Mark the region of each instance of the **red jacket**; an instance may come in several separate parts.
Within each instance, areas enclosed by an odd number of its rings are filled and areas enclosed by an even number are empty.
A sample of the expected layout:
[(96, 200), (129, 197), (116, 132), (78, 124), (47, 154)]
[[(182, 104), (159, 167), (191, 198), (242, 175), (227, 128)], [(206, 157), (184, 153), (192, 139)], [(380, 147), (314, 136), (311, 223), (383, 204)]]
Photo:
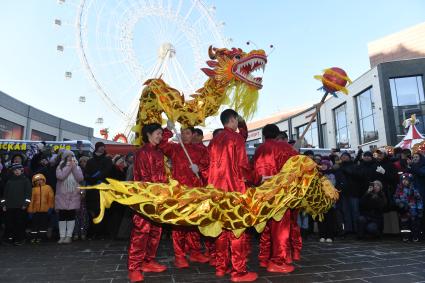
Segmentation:
[(298, 154), (298, 152), (290, 145), (286, 142), (278, 141), (272, 139), (268, 139), (256, 149), (255, 154), (253, 160), (254, 168), (256, 175), (260, 176), (273, 176), (278, 173), (289, 158)]
[(190, 167), (190, 163), (183, 149), (179, 143), (167, 142), (169, 138), (173, 136), (172, 132), (167, 129), (164, 129), (162, 142), (159, 147), (165, 155), (171, 159), (172, 165), (172, 176), (180, 183), (192, 187), (204, 186), (208, 177), (209, 157), (207, 148), (200, 144), (185, 144), (185, 147), (193, 163), (199, 166), (199, 174), (200, 178), (199, 180)]
[(226, 192), (239, 192), (244, 193), (246, 190), (245, 180), (249, 180), (252, 178), (251, 174), (251, 170), (245, 148), (245, 140), (240, 134), (229, 128), (225, 128), (221, 133), (211, 140), (209, 145), (210, 165), (208, 179), (208, 183)]
[(157, 147), (152, 145), (151, 143), (146, 144), (136, 152), (134, 159), (133, 172), (135, 181), (152, 182), (164, 183), (168, 180), (165, 173), (164, 160), (164, 156), (162, 152)]

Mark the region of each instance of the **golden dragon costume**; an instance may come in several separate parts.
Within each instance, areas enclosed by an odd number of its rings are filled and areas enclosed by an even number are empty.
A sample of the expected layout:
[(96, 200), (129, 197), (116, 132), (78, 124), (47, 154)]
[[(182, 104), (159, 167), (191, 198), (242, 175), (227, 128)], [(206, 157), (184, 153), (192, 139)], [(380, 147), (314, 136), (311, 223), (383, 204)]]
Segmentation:
[[(226, 193), (213, 187), (199, 188), (187, 188), (171, 178), (168, 183), (124, 182), (108, 179), (109, 183), (85, 188), (100, 190), (100, 199), (101, 213), (93, 222), (101, 222), (106, 208), (114, 201), (128, 206), (156, 222), (180, 225), (197, 226), (202, 234), (214, 237), (219, 235), (223, 229), (232, 230), (238, 237), (246, 228), (254, 226), (261, 233), (268, 219), (280, 220), (288, 208), (299, 208), (321, 219), (323, 214), (338, 200), (338, 193), (326, 177), (319, 173), (314, 162), (305, 156), (296, 156), (289, 159), (279, 173), (258, 187), (248, 189), (245, 194), (233, 192)], [(190, 101), (185, 101), (184, 96), (169, 86), (161, 79), (148, 80), (140, 98), (140, 105), (136, 125), (133, 129), (136, 133), (136, 144), (141, 144), (141, 130), (144, 125), (151, 123), (161, 123), (164, 112), (170, 120), (178, 122), (184, 126), (192, 126), (203, 124), (206, 118), (217, 113), (221, 105), (226, 103), (247, 118), (254, 114), (258, 97), (258, 91), (262, 86), (262, 77), (253, 77), (252, 72), (264, 68), (267, 62), (267, 58), (263, 50), (256, 50), (246, 53), (239, 49), (219, 49), (210, 47), (208, 53), (211, 60), (207, 61), (209, 67), (201, 70), (210, 77), (201, 88), (195, 93)]]

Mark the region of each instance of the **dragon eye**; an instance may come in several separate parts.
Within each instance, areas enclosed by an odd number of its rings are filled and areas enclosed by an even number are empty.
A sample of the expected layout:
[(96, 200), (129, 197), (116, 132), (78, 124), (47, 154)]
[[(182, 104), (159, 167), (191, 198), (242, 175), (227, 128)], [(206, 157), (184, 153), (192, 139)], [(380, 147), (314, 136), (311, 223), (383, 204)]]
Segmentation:
[(241, 56), (240, 55), (236, 55), (234, 58), (238, 60), (242, 59), (241, 58)]

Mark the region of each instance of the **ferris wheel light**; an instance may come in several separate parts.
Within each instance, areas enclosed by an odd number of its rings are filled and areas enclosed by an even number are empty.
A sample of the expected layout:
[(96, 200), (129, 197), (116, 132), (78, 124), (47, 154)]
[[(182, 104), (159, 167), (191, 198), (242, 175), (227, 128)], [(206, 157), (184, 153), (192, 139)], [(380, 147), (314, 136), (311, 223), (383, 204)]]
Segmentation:
[(64, 50), (64, 46), (62, 45), (57, 45), (57, 51), (63, 52)]
[(56, 24), (54, 25), (61, 26), (62, 25), (62, 21), (59, 19), (55, 19), (54, 23)]
[(65, 0), (57, 0), (58, 4), (64, 4), (65, 2)]
[(103, 124), (104, 120), (102, 117), (100, 117), (96, 119), (95, 123), (98, 124)]
[(72, 72), (68, 71), (66, 72), (65, 73), (65, 78), (67, 79), (71, 79), (72, 77)]
[(80, 96), (79, 99), (80, 104), (81, 103), (85, 103), (86, 101), (86, 97), (84, 96)]

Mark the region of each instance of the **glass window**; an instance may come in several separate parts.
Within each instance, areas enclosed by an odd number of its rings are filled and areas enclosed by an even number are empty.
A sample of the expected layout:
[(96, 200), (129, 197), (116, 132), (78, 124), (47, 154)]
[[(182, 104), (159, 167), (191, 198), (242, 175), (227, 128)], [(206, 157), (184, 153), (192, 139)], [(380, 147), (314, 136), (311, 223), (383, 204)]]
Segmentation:
[(357, 102), (358, 118), (360, 134), (360, 144), (361, 144), (376, 140), (378, 139), (378, 133), (375, 126), (375, 117), (374, 104), (372, 98), (372, 89), (368, 89), (356, 97)]
[[(304, 137), (303, 145), (301, 146), (306, 147), (317, 147), (319, 146), (318, 135), (317, 125), (316, 121), (312, 123), (310, 127), (306, 133)], [(302, 125), (304, 126), (297, 127), (297, 138), (299, 138), (302, 134), (307, 125)]]
[(7, 139), (22, 140), (23, 138), (23, 133), (24, 127), (20, 125), (5, 119), (1, 118), (0, 119), (0, 139)]
[(32, 129), (31, 134), (31, 140), (38, 141), (55, 141), (56, 139), (56, 137), (52, 135), (39, 131)]
[(399, 142), (408, 131), (402, 125), (404, 120), (409, 118), (414, 113), (421, 123), (415, 125), (421, 133), (425, 133), (425, 122), (422, 118), (425, 114), (425, 102), (422, 76), (410, 76), (412, 77), (390, 78), (390, 85), (396, 131)]
[(346, 104), (344, 104), (334, 109), (334, 113), (336, 140), (336, 144), (337, 148), (349, 148), (350, 146), (349, 142), (350, 138), (349, 134), (348, 125), (346, 117)]

